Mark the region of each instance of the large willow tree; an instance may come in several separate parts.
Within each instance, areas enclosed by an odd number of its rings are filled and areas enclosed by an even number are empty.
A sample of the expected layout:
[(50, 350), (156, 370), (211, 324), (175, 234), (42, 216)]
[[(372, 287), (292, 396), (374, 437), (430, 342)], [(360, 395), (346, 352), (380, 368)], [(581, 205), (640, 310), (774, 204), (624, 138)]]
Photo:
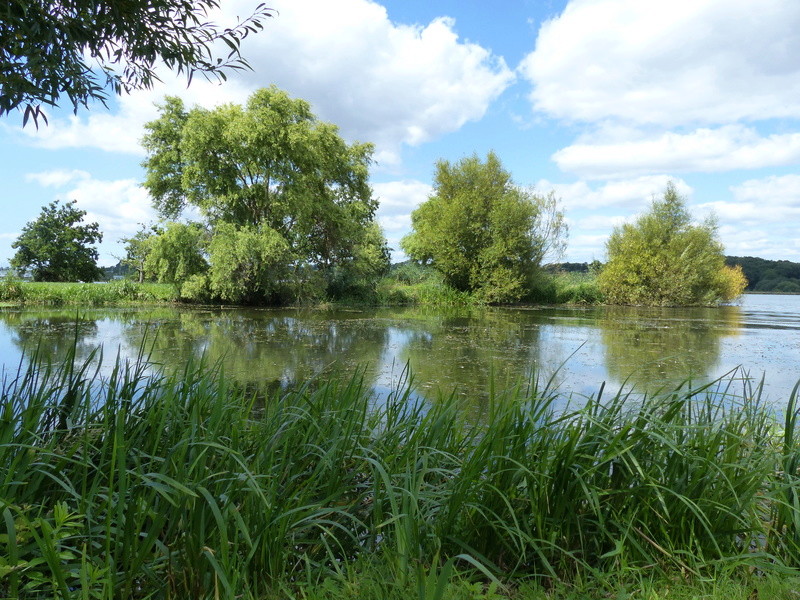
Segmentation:
[(606, 245), (608, 262), (599, 277), (599, 284), (608, 302), (618, 304), (675, 306), (698, 305), (715, 305), (733, 300), (743, 292), (747, 282), (740, 268), (725, 267), (724, 250), (717, 236), (717, 227), (712, 218), (700, 224), (693, 224), (684, 199), (678, 193), (673, 184), (669, 182), (661, 199), (654, 199), (650, 210), (638, 218), (634, 223), (615, 228)]
[(454, 163), (444, 160), (437, 162), (433, 194), (412, 213), (412, 232), (401, 241), (402, 248), (410, 258), (424, 264), (429, 264), (442, 273), (447, 283), (458, 290), (467, 291), (488, 302), (511, 302), (519, 300), (530, 293), (533, 281), (544, 257), (551, 253), (559, 255), (565, 246), (566, 226), (553, 193), (543, 196), (517, 186), (494, 153), (490, 152), (484, 162), (476, 154)]
[[(179, 99), (167, 97), (158, 119), (146, 125), (147, 133), (143, 141), (147, 151), (145, 184), (163, 218), (175, 219), (188, 207), (194, 207), (204, 216), (210, 233), (209, 252), (210, 269), (208, 279), (211, 294), (230, 301), (270, 301), (293, 290), (307, 289), (309, 276), (330, 290), (340, 281), (380, 272), (389, 260), (382, 235), (374, 238), (376, 204), (368, 180), (372, 151), (371, 144), (349, 144), (341, 138), (335, 125), (318, 120), (304, 100), (291, 98), (284, 92), (272, 87), (255, 92), (244, 106), (230, 104), (211, 109), (196, 108), (187, 111)], [(379, 250), (370, 254), (363, 251), (364, 244), (376, 244)], [(366, 255), (376, 258), (370, 265), (363, 265)], [(364, 283), (351, 280), (352, 287)]]

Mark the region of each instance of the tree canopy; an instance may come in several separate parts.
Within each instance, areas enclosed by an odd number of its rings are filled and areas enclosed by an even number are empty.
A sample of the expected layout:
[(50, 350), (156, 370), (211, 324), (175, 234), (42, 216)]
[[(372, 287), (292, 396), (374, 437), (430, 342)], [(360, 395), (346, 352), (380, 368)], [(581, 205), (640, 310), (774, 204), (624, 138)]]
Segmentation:
[[(247, 35), (263, 28), (264, 21), (273, 11), (260, 3), (251, 15), (230, 28), (223, 28), (208, 20), (209, 12), (220, 7), (220, 0), (127, 0), (123, 3), (103, 0), (7, 0), (0, 10), (0, 116), (18, 108), (24, 108), (24, 119), (43, 117), (41, 104), (56, 106), (61, 96), (66, 94), (75, 111), (93, 100), (107, 101), (107, 87), (117, 94), (135, 89), (148, 88), (158, 79), (155, 69), (158, 62), (189, 77), (189, 82), (197, 71), (208, 77), (225, 79), (226, 70), (246, 68), (248, 63), (240, 56), (240, 43)], [(225, 45), (227, 56), (217, 57), (214, 50), (220, 41)]]
[(77, 208), (75, 200), (59, 206), (59, 202), (55, 201), (44, 207), (37, 219), (25, 225), (21, 234), (11, 247), (18, 250), (10, 262), (12, 268), (21, 271), (30, 271), (34, 281), (64, 282), (69, 281), (94, 281), (102, 275), (96, 264), (98, 251), (91, 245), (103, 240), (97, 223), (81, 224), (86, 212)]
[(747, 290), (765, 292), (800, 293), (800, 263), (783, 260), (772, 260), (747, 256), (742, 257), (728, 256), (725, 263), (730, 266), (740, 265), (748, 281)]
[(726, 267), (722, 245), (718, 240), (716, 222), (711, 218), (700, 224), (693, 224), (684, 198), (679, 195), (673, 184), (669, 182), (661, 199), (654, 199), (649, 211), (638, 218), (636, 222), (615, 228), (606, 245), (608, 261), (599, 277), (599, 284), (609, 303), (620, 304), (676, 306), (687, 305), (714, 305), (733, 300), (741, 294), (747, 282), (740, 268)]
[(458, 290), (476, 293), (483, 300), (493, 302), (519, 301), (530, 292), (534, 277), (544, 257), (551, 252), (558, 254), (564, 250), (566, 226), (553, 193), (543, 196), (517, 186), (494, 153), (489, 153), (484, 162), (476, 154), (454, 163), (444, 160), (437, 162), (432, 196), (412, 213), (412, 232), (401, 240), (402, 248), (410, 258), (421, 263), (431, 265), (443, 274), (447, 283)]
[(207, 282), (209, 293), (223, 299), (236, 302), (274, 301), (308, 288), (309, 278), (318, 281), (312, 287), (323, 287), (322, 295), (332, 292), (342, 277), (369, 277), (388, 266), (388, 250), (373, 218), (377, 205), (368, 182), (372, 145), (344, 142), (334, 125), (316, 119), (307, 102), (289, 97), (285, 92), (273, 87), (254, 92), (245, 106), (228, 104), (211, 110), (197, 108), (186, 110), (179, 98), (166, 98), (159, 118), (147, 125), (143, 143), (149, 155), (143, 164), (148, 172), (144, 183), (163, 218), (176, 219), (189, 207), (200, 212), (211, 235), (205, 251), (210, 264)]

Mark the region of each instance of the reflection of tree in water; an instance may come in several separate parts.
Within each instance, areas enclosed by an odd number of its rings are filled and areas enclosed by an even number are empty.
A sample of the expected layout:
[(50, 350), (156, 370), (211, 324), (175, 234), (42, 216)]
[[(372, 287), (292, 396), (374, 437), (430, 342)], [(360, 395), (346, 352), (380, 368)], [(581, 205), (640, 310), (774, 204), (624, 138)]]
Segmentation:
[(41, 358), (49, 362), (58, 363), (63, 360), (74, 347), (77, 362), (85, 361), (98, 346), (95, 338), (98, 331), (97, 321), (94, 317), (76, 312), (67, 313), (63, 311), (26, 311), (4, 312), (0, 313), (0, 320), (11, 332), (10, 340), (27, 357), (38, 351)]
[(492, 384), (498, 393), (520, 383), (524, 385), (539, 362), (539, 320), (536, 314), (505, 310), (482, 309), (430, 312), (420, 311), (402, 313), (403, 321), (395, 326), (404, 331), (406, 343), (399, 353), (400, 361), (409, 362), (418, 390), (429, 397), (455, 392), (480, 405), (488, 398)]
[(619, 382), (626, 381), (640, 391), (653, 392), (665, 387), (673, 386), (686, 380), (705, 382), (716, 366), (720, 355), (720, 341), (723, 336), (736, 335), (741, 323), (740, 309), (734, 305), (715, 308), (662, 308), (606, 307), (598, 321), (602, 329), (602, 339), (605, 345), (605, 362), (608, 373)]
[(269, 385), (277, 382), (283, 385), (304, 381), (317, 374), (331, 369), (349, 371), (361, 366), (371, 373), (386, 341), (386, 329), (382, 326), (376, 326), (372, 320), (355, 318), (339, 313), (300, 313), (295, 311), (221, 310), (180, 311), (178, 318), (144, 324), (132, 324), (124, 329), (129, 346), (136, 347), (144, 343), (153, 362), (180, 367), (190, 360), (202, 357), (206, 364), (221, 367), (225, 372), (241, 382)]

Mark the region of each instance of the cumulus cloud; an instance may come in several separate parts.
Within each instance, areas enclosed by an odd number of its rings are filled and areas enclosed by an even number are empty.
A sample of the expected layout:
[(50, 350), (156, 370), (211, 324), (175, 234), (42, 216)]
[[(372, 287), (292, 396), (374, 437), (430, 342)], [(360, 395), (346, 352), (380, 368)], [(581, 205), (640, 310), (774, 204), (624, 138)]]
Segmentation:
[(270, 81), (312, 101), (322, 117), (339, 124), (348, 136), (377, 143), (380, 147), (395, 150), (401, 144), (417, 145), (456, 130), (469, 121), (481, 119), (489, 105), (515, 78), (503, 60), (477, 44), (459, 40), (455, 22), (448, 18), (438, 18), (425, 25), (406, 25), (392, 22), (383, 6), (367, 0), (345, 0), (335, 3), (324, 0), (277, 0), (273, 3), (279, 13), (266, 34), (258, 37), (249, 55), (255, 70), (242, 76), (255, 85)]
[[(121, 98), (115, 114), (98, 112), (65, 120), (51, 119), (51, 126), (24, 132), (44, 147), (97, 147), (110, 151), (141, 153), (138, 142), (143, 133), (142, 124), (156, 116), (153, 103), (168, 93), (183, 96), (188, 104), (212, 106), (224, 101), (244, 102), (251, 91), (274, 83), (291, 94), (309, 100), (320, 117), (338, 124), (346, 138), (377, 143), (377, 161), (386, 164), (398, 163), (401, 146), (420, 144), (456, 130), (469, 121), (481, 119), (490, 104), (514, 80), (514, 74), (499, 57), (479, 45), (459, 40), (453, 19), (438, 18), (425, 25), (396, 24), (390, 20), (385, 8), (370, 0), (343, 0), (334, 4), (326, 0), (276, 0), (270, 3), (279, 14), (266, 22), (264, 31), (244, 41), (243, 52), (254, 70), (233, 72), (222, 86), (195, 79), (188, 91), (183, 83), (167, 72), (162, 78), (168, 83), (152, 91), (140, 91)], [(235, 14), (247, 14), (252, 8), (252, 2), (241, 0), (223, 3), (225, 21)]]
[[(709, 202), (698, 205), (699, 209), (716, 214), (720, 222), (720, 231), (731, 241), (742, 244), (748, 241), (753, 244), (767, 244), (772, 247), (778, 239), (780, 245), (791, 246), (796, 238), (795, 224), (800, 220), (800, 175), (785, 175), (749, 180), (730, 188), (734, 199)], [(761, 231), (768, 227), (773, 240), (769, 240), (769, 236), (754, 236), (753, 232)]]
[(431, 185), (417, 180), (404, 180), (373, 184), (374, 195), (379, 201), (378, 214), (384, 216), (392, 216), (408, 214), (421, 203), (427, 200), (433, 189)]
[(377, 212), (377, 220), (383, 229), (392, 252), (392, 260), (397, 261), (404, 260), (405, 256), (400, 249), (400, 239), (411, 230), (411, 212), (421, 203), (427, 200), (433, 189), (431, 185), (415, 180), (404, 180), (379, 183), (373, 185), (374, 194), (379, 200), (379, 208)]
[(739, 125), (729, 125), (715, 129), (701, 128), (688, 133), (666, 132), (651, 138), (627, 140), (578, 142), (556, 152), (552, 158), (562, 170), (590, 179), (624, 177), (653, 172), (720, 172), (738, 169), (750, 169), (794, 164), (800, 161), (800, 133), (775, 134), (763, 137), (755, 129)]
[(47, 171), (34, 173), (29, 173), (25, 175), (25, 181), (34, 182), (44, 187), (53, 187), (60, 188), (76, 180), (84, 180), (90, 178), (90, 174), (82, 170), (55, 169)]
[(567, 213), (578, 210), (595, 210), (604, 208), (615, 207), (635, 208), (645, 206), (656, 196), (663, 192), (668, 182), (672, 181), (681, 195), (689, 196), (693, 190), (684, 180), (666, 175), (656, 175), (633, 178), (628, 180), (612, 181), (599, 185), (592, 185), (584, 180), (568, 184), (552, 183), (546, 180), (542, 180), (537, 183), (536, 188), (545, 191), (552, 189), (556, 196), (560, 198), (562, 206)]
[(530, 98), (536, 110), (569, 121), (595, 121), (611, 118), (632, 122), (670, 126), (689, 123), (710, 124), (800, 116), (800, 63), (795, 59), (800, 53), (800, 3), (781, 0), (763, 0), (754, 5), (751, 0), (571, 0), (561, 15), (541, 25), (535, 50), (522, 61), (518, 71), (534, 85)]
[(181, 96), (188, 107), (197, 105), (209, 108), (229, 102), (243, 102), (247, 96), (248, 90), (234, 80), (224, 85), (197, 78), (188, 89), (185, 82), (165, 74), (163, 83), (150, 90), (140, 90), (118, 98), (116, 111), (110, 112), (98, 106), (88, 113), (82, 113), (63, 119), (51, 116), (48, 125), (37, 128), (26, 127), (22, 133), (39, 147), (49, 149), (72, 148), (95, 148), (108, 152), (144, 155), (140, 142), (144, 134), (144, 124), (158, 117), (158, 106), (167, 95)]

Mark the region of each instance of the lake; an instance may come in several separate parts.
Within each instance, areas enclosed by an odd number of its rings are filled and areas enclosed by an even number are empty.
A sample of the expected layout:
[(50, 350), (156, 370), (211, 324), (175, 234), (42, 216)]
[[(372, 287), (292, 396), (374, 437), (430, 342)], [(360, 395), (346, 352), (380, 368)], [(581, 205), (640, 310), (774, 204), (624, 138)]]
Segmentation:
[(0, 359), (6, 372), (15, 371), (26, 353), (36, 348), (57, 361), (76, 340), (80, 359), (102, 346), (106, 370), (116, 355), (133, 360), (143, 347), (154, 363), (180, 368), (192, 357), (203, 357), (207, 362), (221, 365), (226, 373), (245, 383), (277, 387), (335, 370), (363, 370), (366, 382), (379, 394), (387, 394), (403, 376), (408, 364), (418, 393), (429, 398), (454, 392), (479, 401), (488, 395), (491, 381), (497, 390), (534, 378), (557, 385), (567, 394), (586, 395), (596, 393), (603, 381), (613, 391), (624, 385), (640, 392), (651, 392), (690, 379), (698, 383), (715, 379), (741, 366), (738, 376), (765, 377), (767, 398), (782, 405), (800, 376), (800, 295), (746, 295), (737, 306), (682, 309), (621, 307), (550, 307), (450, 309), (410, 308), (347, 310), (185, 308), (0, 309)]

